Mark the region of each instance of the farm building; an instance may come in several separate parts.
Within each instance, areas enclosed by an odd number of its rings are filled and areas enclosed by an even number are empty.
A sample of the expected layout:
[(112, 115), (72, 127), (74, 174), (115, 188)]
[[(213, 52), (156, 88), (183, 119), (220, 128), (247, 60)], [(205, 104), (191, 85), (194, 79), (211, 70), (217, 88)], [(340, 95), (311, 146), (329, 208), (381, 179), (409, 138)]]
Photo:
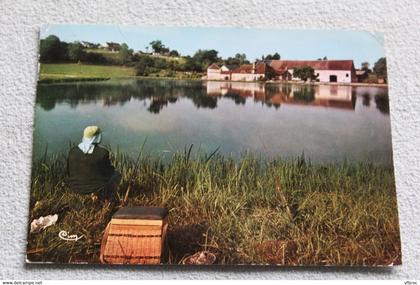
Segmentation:
[(110, 42), (105, 43), (107, 44), (107, 45), (106, 49), (112, 52), (117, 52), (121, 49), (121, 45), (118, 43)]
[(229, 73), (227, 73), (223, 72), (222, 68), (227, 69), (225, 66), (220, 67), (220, 66), (214, 63), (207, 68), (207, 79), (210, 80), (230, 80), (230, 76)]
[(354, 65), (352, 60), (271, 60), (266, 62), (270, 67), (274, 69), (279, 79), (286, 80), (300, 80), (300, 78), (293, 77), (293, 70), (296, 68), (300, 68), (306, 66), (312, 67), (315, 71), (315, 75), (317, 75), (317, 81), (322, 82), (329, 82), (346, 83), (357, 82), (356, 77)]
[(207, 70), (207, 79), (212, 80), (250, 81), (255, 81), (265, 79), (266, 75), (266, 71), (270, 68), (276, 73), (276, 80), (301, 80), (301, 79), (293, 76), (294, 69), (308, 66), (313, 68), (317, 77), (316, 81), (323, 82), (350, 83), (357, 81), (354, 65), (352, 60), (315, 60), (311, 61), (303, 60), (269, 60), (267, 61), (259, 61), (253, 64), (246, 64), (234, 69), (231, 69), (226, 66), (219, 66), (215, 64), (210, 65)]
[(265, 73), (267, 65), (263, 62), (258, 62), (253, 64), (244, 64), (237, 68), (232, 68), (225, 65), (221, 66), (221, 67), (216, 64), (210, 65), (207, 69), (207, 80), (221, 80), (244, 81), (256, 81), (265, 78)]

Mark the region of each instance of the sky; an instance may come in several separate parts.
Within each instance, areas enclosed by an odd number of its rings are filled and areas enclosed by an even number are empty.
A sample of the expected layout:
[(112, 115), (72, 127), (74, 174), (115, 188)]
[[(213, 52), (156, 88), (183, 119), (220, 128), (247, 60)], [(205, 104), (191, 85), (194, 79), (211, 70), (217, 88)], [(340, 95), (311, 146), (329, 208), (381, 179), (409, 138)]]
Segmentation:
[(220, 56), (224, 58), (240, 53), (245, 53), (248, 59), (252, 61), (264, 55), (271, 54), (278, 52), (283, 60), (315, 60), (325, 56), (329, 59), (352, 59), (357, 69), (363, 61), (368, 61), (372, 66), (379, 58), (384, 56), (383, 42), (384, 42), (383, 34), (360, 31), (328, 30), (291, 30), (269, 29), (234, 28), (152, 27), (97, 25), (46, 25), (41, 28), (40, 35), (41, 39), (53, 34), (57, 36), (63, 41), (69, 42), (78, 41), (86, 41), (104, 44), (111, 41), (121, 43), (127, 43), (129, 47), (136, 51), (140, 50), (145, 51), (150, 42), (154, 40), (161, 40), (165, 46), (178, 51), (183, 55), (192, 55), (199, 49), (214, 49), (218, 51)]

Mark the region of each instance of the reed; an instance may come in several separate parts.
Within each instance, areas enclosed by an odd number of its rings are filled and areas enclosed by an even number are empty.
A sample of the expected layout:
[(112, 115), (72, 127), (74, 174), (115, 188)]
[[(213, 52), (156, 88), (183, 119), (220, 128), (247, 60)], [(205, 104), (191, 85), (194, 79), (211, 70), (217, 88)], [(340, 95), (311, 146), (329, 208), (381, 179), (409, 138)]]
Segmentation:
[[(166, 262), (172, 264), (181, 263), (184, 258), (200, 250), (209, 250), (217, 255), (216, 263), (223, 264), (342, 265), (385, 265), (401, 263), (398, 216), (393, 169), (382, 166), (377, 166), (367, 163), (347, 163), (320, 165), (308, 163), (304, 158), (289, 160), (278, 159), (266, 161), (245, 152), (239, 160), (214, 153), (207, 155), (192, 155), (191, 150), (174, 154), (169, 161), (143, 154), (139, 158), (138, 167), (135, 160), (120, 152), (114, 154), (114, 164), (123, 177), (118, 193), (119, 200), (108, 202), (93, 202), (90, 197), (77, 195), (67, 190), (64, 184), (66, 160), (61, 156), (45, 157), (33, 164), (30, 205), (30, 220), (45, 215), (59, 213), (58, 224), (36, 234), (28, 234), (28, 260), (33, 261), (43, 261), (64, 263), (99, 262), (99, 251), (102, 234), (113, 213), (123, 204), (129, 183), (131, 188), (125, 204), (164, 207), (170, 210), (168, 236), (169, 255)], [(84, 235), (83, 239), (76, 242), (68, 242), (58, 239), (59, 230), (65, 230), (72, 234)]]

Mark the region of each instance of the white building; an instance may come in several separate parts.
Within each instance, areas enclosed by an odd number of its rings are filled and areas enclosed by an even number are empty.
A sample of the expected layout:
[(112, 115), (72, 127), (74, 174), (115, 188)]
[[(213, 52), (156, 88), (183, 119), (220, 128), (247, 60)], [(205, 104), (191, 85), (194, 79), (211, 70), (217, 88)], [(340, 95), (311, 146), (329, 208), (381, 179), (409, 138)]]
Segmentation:
[(263, 62), (262, 61), (252, 64), (246, 64), (234, 69), (230, 69), (226, 66), (219, 66), (215, 64), (210, 65), (207, 70), (207, 79), (212, 80), (250, 81), (257, 81), (265, 79), (267, 70), (271, 69), (275, 72), (277, 80), (296, 81), (300, 81), (302, 78), (294, 77), (293, 74), (295, 69), (308, 66), (314, 69), (316, 77), (315, 81), (337, 83), (348, 83), (357, 82), (356, 74), (353, 62), (352, 60), (315, 60), (311, 61), (307, 60), (270, 60)]
[(243, 81), (256, 81), (261, 80), (265, 78), (266, 64), (261, 62), (254, 64), (244, 64), (239, 67), (234, 69), (230, 69), (226, 66), (219, 67), (216, 63), (211, 65), (207, 68), (207, 80), (220, 80)]
[(207, 68), (207, 80), (230, 80), (230, 74), (229, 69), (225, 66), (223, 66), (221, 67), (214, 63)]
[(316, 81), (322, 82), (326, 82), (349, 83), (357, 81), (355, 71), (354, 65), (352, 60), (272, 60), (266, 62), (270, 67), (274, 69), (279, 79), (286, 80), (300, 80), (302, 79), (293, 76), (294, 69), (303, 67), (308, 66), (314, 69), (314, 72), (317, 77)]

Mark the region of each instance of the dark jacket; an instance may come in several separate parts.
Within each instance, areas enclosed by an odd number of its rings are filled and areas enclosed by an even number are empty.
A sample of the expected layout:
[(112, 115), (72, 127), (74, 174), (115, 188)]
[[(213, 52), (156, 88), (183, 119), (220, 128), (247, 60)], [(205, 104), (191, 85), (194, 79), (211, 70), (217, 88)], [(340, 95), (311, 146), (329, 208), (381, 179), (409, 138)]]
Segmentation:
[(92, 154), (85, 154), (76, 146), (71, 149), (68, 156), (67, 163), (68, 178), (66, 180), (66, 184), (72, 191), (83, 194), (87, 194), (103, 190), (113, 174), (115, 170), (111, 163), (109, 151), (99, 146), (95, 146)]

